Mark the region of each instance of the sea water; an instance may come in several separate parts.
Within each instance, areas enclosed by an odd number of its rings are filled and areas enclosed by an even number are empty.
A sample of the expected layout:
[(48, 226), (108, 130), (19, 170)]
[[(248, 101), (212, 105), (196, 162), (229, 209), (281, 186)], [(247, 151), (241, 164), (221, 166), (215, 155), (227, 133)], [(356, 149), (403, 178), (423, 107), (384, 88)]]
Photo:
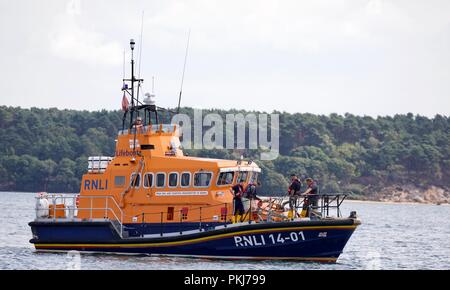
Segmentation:
[(269, 270), (284, 269), (450, 269), (450, 205), (394, 204), (367, 202), (343, 202), (342, 212), (345, 217), (355, 209), (362, 222), (348, 242), (336, 264), (328, 264), (286, 261), (228, 261), (186, 258), (135, 256), (100, 254), (81, 254), (77, 252), (61, 253), (37, 253), (29, 242), (32, 237), (28, 223), (34, 219), (35, 193), (0, 192), (0, 269), (165, 269), (245, 269), (252, 270), (265, 269)]

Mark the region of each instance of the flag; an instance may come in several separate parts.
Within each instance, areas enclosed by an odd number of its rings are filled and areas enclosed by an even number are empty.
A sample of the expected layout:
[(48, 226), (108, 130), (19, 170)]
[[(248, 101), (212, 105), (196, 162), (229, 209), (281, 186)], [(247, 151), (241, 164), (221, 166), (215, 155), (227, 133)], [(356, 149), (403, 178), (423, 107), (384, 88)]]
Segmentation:
[(122, 110), (125, 112), (127, 112), (129, 107), (129, 103), (127, 98), (125, 94), (125, 92), (124, 92), (122, 100)]

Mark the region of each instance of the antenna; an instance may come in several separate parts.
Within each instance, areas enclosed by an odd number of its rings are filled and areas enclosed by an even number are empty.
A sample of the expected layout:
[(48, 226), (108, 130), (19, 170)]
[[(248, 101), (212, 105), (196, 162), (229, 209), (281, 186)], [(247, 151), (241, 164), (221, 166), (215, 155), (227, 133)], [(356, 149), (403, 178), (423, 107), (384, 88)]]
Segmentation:
[(123, 82), (125, 85), (125, 53), (126, 53), (124, 48), (123, 53)]
[(185, 71), (187, 59), (189, 46), (190, 36), (190, 30), (189, 28), (187, 43), (185, 56), (183, 70), (181, 83), (179, 97), (178, 105), (177, 114), (179, 113), (181, 101), (182, 91), (184, 80)]
[(144, 10), (142, 11), (141, 26), (141, 32), (140, 39), (139, 56), (138, 73), (138, 77), (140, 80), (140, 76), (141, 60), (142, 50), (143, 34), (143, 30), (144, 14)]
[(155, 78), (156, 77), (152, 76), (152, 94), (154, 94), (154, 82)]
[[(141, 67), (142, 51), (143, 33), (143, 28), (144, 14), (144, 10), (142, 11), (141, 24), (141, 33), (140, 37), (139, 54), (138, 73), (138, 81), (139, 79), (137, 90), (137, 95), (136, 99), (138, 103), (139, 101), (139, 93), (141, 85), (140, 75)], [(139, 110), (137, 113), (138, 117), (139, 115)]]
[[(124, 114), (122, 120), (122, 130), (126, 129), (125, 128), (125, 124), (126, 118), (128, 111), (127, 105), (128, 101), (127, 99), (125, 100), (123, 99), (128, 97), (126, 97), (126, 93), (125, 74), (125, 48), (123, 51), (123, 80), (122, 89), (123, 93), (122, 106), (123, 111), (124, 109)], [(126, 103), (123, 102), (126, 101)]]

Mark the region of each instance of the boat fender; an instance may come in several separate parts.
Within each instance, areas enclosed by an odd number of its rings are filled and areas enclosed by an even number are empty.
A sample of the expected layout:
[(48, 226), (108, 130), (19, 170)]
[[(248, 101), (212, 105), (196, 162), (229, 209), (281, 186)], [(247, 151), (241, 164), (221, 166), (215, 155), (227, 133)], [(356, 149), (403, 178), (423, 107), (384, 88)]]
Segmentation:
[(41, 192), (37, 194), (36, 209), (36, 217), (39, 218), (45, 218), (49, 216), (49, 206), (50, 204), (47, 198), (47, 197), (46, 193)]

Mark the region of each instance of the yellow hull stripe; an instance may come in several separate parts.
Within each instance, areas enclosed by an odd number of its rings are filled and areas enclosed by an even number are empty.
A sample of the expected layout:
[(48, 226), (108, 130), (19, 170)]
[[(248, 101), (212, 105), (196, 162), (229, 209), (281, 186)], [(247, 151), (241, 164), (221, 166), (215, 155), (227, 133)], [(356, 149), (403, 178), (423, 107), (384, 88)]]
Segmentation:
[(335, 263), (337, 260), (337, 258), (330, 258), (310, 257), (240, 257), (238, 258), (231, 258), (228, 260), (240, 260), (244, 259), (255, 260), (285, 260), (304, 261), (318, 262), (331, 263)]
[(222, 234), (206, 237), (198, 238), (187, 240), (169, 242), (149, 243), (123, 244), (56, 244), (35, 244), (35, 248), (60, 247), (115, 247), (124, 248), (147, 247), (174, 246), (189, 244), (200, 242), (213, 240), (222, 238), (231, 237), (239, 235), (252, 234), (281, 231), (305, 230), (328, 229), (355, 229), (358, 225), (351, 225), (349, 226), (325, 226), (303, 227), (290, 227), (278, 229), (279, 228), (265, 229), (261, 229), (251, 230), (229, 233)]
[(232, 258), (224, 257), (211, 257), (205, 256), (207, 257), (201, 257), (201, 256), (198, 258), (214, 258), (230, 260), (240, 260), (244, 259), (255, 260), (285, 260), (304, 261), (321, 262), (330, 263), (334, 263), (338, 260), (336, 259), (338, 258), (315, 257), (264, 257), (266, 256), (260, 257), (230, 257)]
[[(314, 262), (335, 263), (338, 258), (334, 257), (287, 257), (253, 256), (217, 256), (201, 255), (163, 254), (150, 254), (150, 256), (155, 257), (171, 257), (194, 258), (210, 259), (229, 260), (258, 260), (280, 260), (309, 261)], [(103, 251), (102, 254), (123, 255), (142, 255), (142, 253), (135, 253), (111, 252)], [(60, 253), (66, 253), (66, 250), (61, 250), (49, 249), (51, 250), (44, 249), (40, 249), (39, 252)], [(83, 254), (93, 253), (97, 254), (99, 252), (89, 251), (83, 251)]]

